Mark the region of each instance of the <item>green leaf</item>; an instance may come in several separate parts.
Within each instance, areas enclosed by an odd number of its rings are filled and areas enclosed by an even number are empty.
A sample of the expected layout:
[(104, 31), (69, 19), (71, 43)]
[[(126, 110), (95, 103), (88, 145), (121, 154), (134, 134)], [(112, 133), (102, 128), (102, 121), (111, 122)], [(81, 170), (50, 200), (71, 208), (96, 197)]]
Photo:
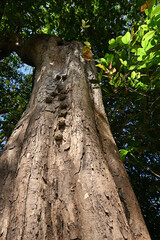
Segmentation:
[(122, 37), (122, 41), (124, 44), (128, 44), (131, 38), (131, 36), (130, 32), (128, 32)]
[(131, 74), (131, 78), (134, 79), (135, 79), (136, 75), (137, 75), (135, 71), (134, 70)]
[(127, 66), (127, 61), (125, 60), (124, 62), (123, 59), (119, 58), (121, 59), (119, 59), (122, 65)]
[(138, 30), (144, 29), (142, 30), (144, 31), (148, 31), (148, 25), (146, 24), (144, 24), (140, 26)]
[(119, 150), (121, 158), (122, 158), (123, 161), (128, 153), (128, 150), (124, 149), (120, 149), (122, 150)]
[(133, 65), (129, 67), (129, 70), (132, 70), (136, 68), (136, 67), (137, 66)]
[(17, 99), (20, 100), (22, 100), (22, 98), (18, 95), (17, 94)]
[(149, 22), (149, 27), (150, 27), (157, 30), (158, 29), (160, 29), (160, 13), (159, 15), (153, 16), (150, 23)]
[(132, 47), (131, 52), (136, 53), (137, 53), (137, 49), (133, 48)]
[(146, 50), (145, 52), (144, 48), (138, 48), (137, 51), (138, 58), (137, 59), (138, 61), (142, 61), (144, 56), (146, 55)]
[(112, 38), (113, 39), (109, 40), (109, 49), (115, 48), (117, 45), (116, 40)]
[(153, 8), (153, 10), (151, 12), (151, 17), (155, 15), (160, 14), (160, 5), (156, 6), (158, 7)]
[(144, 49), (147, 48), (148, 42), (148, 40), (145, 41), (145, 40), (141, 42), (141, 44)]
[(137, 72), (137, 74), (136, 78), (139, 79), (141, 78), (141, 73), (139, 72)]
[(121, 79), (119, 78), (117, 82), (114, 84), (115, 88), (119, 87), (121, 83)]
[(91, 46), (91, 44), (87, 41), (86, 41), (83, 43), (87, 46)]
[(109, 53), (105, 54), (105, 57), (104, 57), (106, 60), (106, 65), (109, 65), (111, 61), (112, 62), (113, 62), (114, 56), (113, 54), (107, 54)]
[(106, 65), (107, 63), (106, 59), (104, 58), (100, 58), (99, 60), (101, 64)]
[(127, 66), (127, 61), (126, 60), (123, 62), (124, 66)]
[(146, 63), (143, 64), (137, 67), (138, 70), (145, 68), (146, 68)]
[(153, 30), (152, 30), (148, 32), (143, 36), (142, 41), (142, 42), (145, 41), (150, 41), (148, 40), (152, 39), (156, 32)]
[(123, 35), (122, 37), (121, 35), (116, 38), (116, 43), (122, 44), (122, 39)]
[(155, 40), (153, 39), (153, 35), (154, 36), (156, 32), (153, 30), (151, 31), (150, 31), (143, 36), (141, 44), (142, 46), (146, 51), (153, 47), (155, 44)]
[(145, 54), (144, 48), (138, 48), (136, 53), (137, 55), (141, 55)]
[(84, 19), (82, 19), (82, 27), (86, 28), (85, 27), (86, 23)]

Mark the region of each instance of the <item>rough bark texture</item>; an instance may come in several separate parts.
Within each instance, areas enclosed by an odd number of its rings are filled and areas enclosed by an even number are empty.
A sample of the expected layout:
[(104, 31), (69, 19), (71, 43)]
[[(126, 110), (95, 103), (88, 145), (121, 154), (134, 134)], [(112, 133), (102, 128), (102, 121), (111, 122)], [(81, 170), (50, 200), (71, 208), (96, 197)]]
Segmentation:
[(29, 105), (13, 132), (4, 150), (0, 160), (0, 239), (5, 240), (36, 240), (100, 240), (104, 239), (111, 240), (135, 239), (146, 240), (150, 239), (138, 204), (129, 182), (126, 172), (122, 163), (107, 120), (105, 116), (100, 89), (96, 89), (88, 81), (96, 79), (96, 74), (94, 62), (87, 62), (81, 57), (82, 47), (77, 41), (69, 44), (64, 44), (56, 37), (43, 36), (30, 39), (24, 46), (16, 49), (22, 59), (36, 67), (35, 82)]

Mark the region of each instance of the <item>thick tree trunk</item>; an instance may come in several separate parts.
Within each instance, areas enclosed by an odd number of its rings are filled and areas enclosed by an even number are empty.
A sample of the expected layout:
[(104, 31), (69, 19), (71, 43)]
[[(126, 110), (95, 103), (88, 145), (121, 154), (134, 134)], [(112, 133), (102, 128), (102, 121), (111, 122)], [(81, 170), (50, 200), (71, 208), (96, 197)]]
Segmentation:
[(28, 240), (33, 239), (46, 240), (103, 240), (141, 239), (146, 240), (150, 239), (141, 212), (122, 163), (107, 120), (105, 116), (100, 89), (95, 88), (89, 82), (96, 79), (96, 74), (94, 62), (87, 62), (81, 57), (82, 47), (80, 43), (75, 42), (64, 44), (56, 37), (43, 36), (32, 39), (21, 48), (16, 49), (20, 56), (27, 62), (36, 66), (35, 82), (29, 105), (13, 132), (4, 150), (0, 160), (0, 240)]

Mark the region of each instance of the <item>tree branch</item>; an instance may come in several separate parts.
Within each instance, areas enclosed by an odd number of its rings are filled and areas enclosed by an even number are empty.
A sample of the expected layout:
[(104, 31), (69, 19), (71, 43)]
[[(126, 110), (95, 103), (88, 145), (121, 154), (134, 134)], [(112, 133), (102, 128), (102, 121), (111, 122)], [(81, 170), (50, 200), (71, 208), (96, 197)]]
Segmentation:
[(151, 171), (151, 173), (155, 175), (156, 177), (160, 178), (160, 175), (159, 175), (151, 170), (148, 166), (147, 169)]
[[(58, 37), (45, 34), (33, 35), (31, 36), (27, 39), (23, 39), (20, 35), (16, 34), (13, 34), (9, 37), (2, 37), (0, 40), (0, 59), (1, 59), (7, 56), (12, 52), (14, 51), (19, 55), (23, 62), (34, 67), (39, 66), (40, 66), (41, 62), (41, 49), (43, 44), (47, 44), (48, 40), (51, 38), (53, 38), (55, 47), (59, 45), (62, 45), (62, 39)], [(38, 57), (37, 58), (37, 53), (40, 56)]]
[(16, 35), (12, 35), (9, 39), (9, 37), (1, 37), (0, 40), (0, 59), (4, 59), (2, 58), (9, 56), (11, 52), (15, 50), (14, 47), (15, 49), (16, 43)]

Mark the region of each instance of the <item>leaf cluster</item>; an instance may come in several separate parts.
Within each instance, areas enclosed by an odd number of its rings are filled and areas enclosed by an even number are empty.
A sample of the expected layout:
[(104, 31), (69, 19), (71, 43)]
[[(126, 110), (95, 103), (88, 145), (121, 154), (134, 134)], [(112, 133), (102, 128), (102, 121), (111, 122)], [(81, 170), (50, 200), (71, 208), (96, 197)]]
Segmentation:
[[(123, 35), (113, 38), (109, 42), (109, 52), (104, 57), (98, 60), (100, 71), (100, 78), (103, 89), (103, 94), (106, 111), (110, 121), (111, 129), (118, 146), (123, 161), (131, 178), (132, 185), (140, 202), (150, 233), (154, 239), (159, 239), (158, 226), (160, 215), (159, 209), (160, 207), (160, 201), (159, 197), (160, 187), (158, 179), (160, 172), (159, 162), (160, 156), (160, 126), (159, 122), (160, 116), (160, 75), (159, 71), (160, 59), (160, 26), (159, 22), (160, 18), (160, 5), (145, 11), (146, 17)], [(116, 67), (116, 71), (113, 75), (108, 71), (110, 62), (115, 69)]]
[(0, 149), (2, 149), (5, 143), (5, 142), (12, 132), (16, 124), (20, 118), (22, 113), (25, 109), (28, 103), (30, 94), (31, 94), (32, 82), (32, 74), (27, 74), (27, 75), (21, 72), (22, 71), (22, 67), (23, 65), (23, 70), (24, 72), (24, 67), (22, 62), (21, 62), (19, 57), (14, 53), (8, 57), (0, 61), (0, 73), (1, 71), (0, 80), (0, 134)]

